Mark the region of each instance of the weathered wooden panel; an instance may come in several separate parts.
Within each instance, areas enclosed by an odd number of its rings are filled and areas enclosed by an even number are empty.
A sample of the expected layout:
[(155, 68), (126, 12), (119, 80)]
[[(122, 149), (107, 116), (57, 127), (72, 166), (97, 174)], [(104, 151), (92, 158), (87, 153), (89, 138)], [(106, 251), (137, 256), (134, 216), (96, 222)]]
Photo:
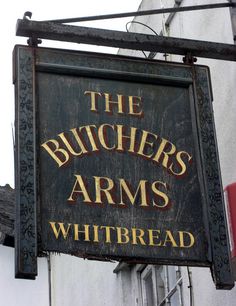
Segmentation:
[[(170, 173), (170, 163), (174, 164), (172, 172), (181, 172), (180, 166), (173, 154), (165, 164), (163, 152), (158, 161), (153, 160), (159, 148), (167, 140), (166, 151), (175, 150), (174, 145), (181, 151), (189, 152), (189, 156), (195, 155), (194, 140), (191, 136), (192, 130), (189, 89), (172, 86), (155, 85), (94, 78), (38, 73), (40, 131), (39, 144), (46, 147), (39, 147), (40, 157), (40, 194), (43, 215), (42, 222), (42, 235), (43, 249), (65, 252), (77, 252), (84, 256), (121, 257), (149, 258), (154, 261), (171, 258), (206, 262), (208, 257), (206, 237), (203, 222), (203, 201), (200, 190), (200, 183), (197, 177), (197, 160), (187, 166), (185, 176), (179, 177)], [(195, 247), (179, 247), (180, 242), (169, 242), (164, 246), (150, 246), (148, 229), (161, 232), (163, 245), (167, 229), (179, 241), (179, 231), (191, 232), (195, 239)], [(118, 99), (117, 94), (123, 95), (124, 110), (122, 114), (117, 113), (117, 106), (113, 103), (113, 113), (105, 111), (105, 98), (98, 96), (97, 103), (97, 112), (91, 111), (91, 94), (83, 94), (87, 91), (109, 93), (113, 101)], [(142, 116), (129, 115), (128, 96), (142, 97), (142, 105), (137, 106), (137, 113), (142, 112)], [(66, 240), (60, 234), (57, 240), (49, 222), (63, 223), (66, 229), (71, 224)], [(55, 140), (66, 153), (55, 153), (63, 164), (69, 153), (69, 159), (62, 167), (43, 148), (55, 150)], [(79, 224), (79, 231), (85, 230), (85, 225), (89, 227), (89, 243), (81, 233), (77, 241), (74, 224)], [(137, 232), (145, 232), (144, 237), (135, 242), (132, 233), (133, 228), (141, 229)], [(75, 128), (84, 145), (82, 150), (71, 130)], [(129, 199), (127, 189), (134, 194), (140, 184), (142, 184), (135, 200)], [(94, 244), (94, 225), (99, 226), (98, 239)], [(70, 155), (70, 147), (63, 142), (62, 137), (70, 143), (75, 154)], [(133, 132), (133, 138), (120, 142), (118, 137), (129, 137)], [(123, 239), (119, 239), (117, 229), (121, 228)], [(108, 225), (112, 236), (111, 241), (108, 237)], [(123, 184), (121, 188), (121, 179), (125, 181), (129, 189)], [(108, 188), (107, 194), (98, 190)], [(156, 189), (164, 193), (158, 196)], [(89, 139), (91, 131), (94, 140)], [(128, 229), (128, 243), (125, 234)]]
[(138, 33), (130, 33), (126, 32), (103, 29), (84, 27), (65, 24), (60, 24), (53, 22), (48, 22), (36, 21), (25, 19), (22, 20), (18, 19), (16, 27), (16, 35), (18, 36), (31, 37), (35, 39), (39, 38), (53, 40), (88, 44), (136, 50), (184, 55), (190, 54), (197, 57), (211, 58), (223, 60), (236, 61), (236, 49), (235, 45), (187, 39), (173, 37), (169, 37)]
[(37, 174), (38, 188), (38, 252), (61, 252), (87, 258), (106, 260), (114, 259), (135, 262), (205, 266), (212, 266), (215, 280), (218, 287), (230, 288), (233, 284), (229, 267), (228, 245), (221, 185), (214, 130), (209, 79), (209, 73), (207, 67), (144, 60), (98, 54), (36, 48), (34, 52), (35, 68), (35, 93)]
[(37, 274), (37, 247), (36, 210), (36, 158), (35, 135), (35, 105), (34, 96), (35, 92), (34, 83), (34, 50), (30, 48), (15, 48), (14, 53), (15, 63), (14, 78), (16, 102), (15, 113), (15, 129), (16, 133), (15, 156), (15, 174), (16, 196), (16, 208), (15, 231), (15, 262), (16, 268), (15, 273), (17, 278), (30, 278), (34, 279)]

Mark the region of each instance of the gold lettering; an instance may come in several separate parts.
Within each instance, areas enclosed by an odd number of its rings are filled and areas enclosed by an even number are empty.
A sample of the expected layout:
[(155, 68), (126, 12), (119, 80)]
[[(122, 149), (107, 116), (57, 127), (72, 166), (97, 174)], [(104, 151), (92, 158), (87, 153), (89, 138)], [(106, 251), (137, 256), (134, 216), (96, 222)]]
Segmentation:
[[(50, 155), (57, 163), (59, 167), (60, 167), (65, 164), (69, 161), (69, 155), (67, 151), (65, 149), (59, 148), (59, 142), (53, 139), (50, 139), (41, 145)], [(53, 150), (50, 148), (49, 143), (52, 143), (55, 147), (55, 149)]]
[(146, 185), (147, 181), (145, 180), (140, 180), (139, 184), (134, 195), (133, 196), (125, 180), (123, 179), (119, 179), (120, 185), (120, 202), (119, 204), (125, 205), (124, 201), (123, 200), (123, 191), (125, 191), (125, 193), (129, 199), (132, 205), (134, 205), (135, 200), (140, 189), (141, 195), (141, 202), (140, 206), (148, 206), (147, 200), (146, 189)]
[(110, 94), (108, 93), (103, 93), (103, 94), (105, 97), (105, 112), (112, 113), (112, 110), (110, 108), (111, 104), (116, 104), (118, 107), (118, 114), (122, 114), (124, 113), (123, 108), (123, 95), (119, 94), (117, 94), (118, 101), (113, 101), (111, 100), (112, 98)]
[(124, 151), (124, 145), (123, 140), (130, 140), (130, 145), (128, 151), (134, 153), (135, 145), (135, 140), (137, 128), (133, 127), (130, 127), (131, 133), (130, 131), (130, 136), (126, 135), (123, 134), (123, 130), (124, 126), (122, 125), (117, 125), (117, 135), (118, 139), (117, 150), (120, 151)]
[(166, 232), (165, 241), (164, 240), (163, 246), (166, 246), (167, 243), (171, 243), (173, 247), (178, 247), (177, 243), (176, 243), (172, 234), (171, 231), (167, 230)]
[(93, 225), (94, 231), (94, 238), (93, 242), (99, 242), (98, 233), (99, 226), (97, 225)]
[(154, 207), (162, 208), (166, 207), (169, 203), (170, 201), (168, 197), (164, 192), (160, 191), (157, 187), (157, 185), (161, 185), (165, 187), (166, 190), (167, 188), (167, 184), (163, 182), (159, 181), (156, 181), (152, 183), (152, 190), (158, 197), (163, 198), (161, 199), (165, 201), (164, 202), (161, 206), (158, 202), (157, 204), (154, 200), (152, 202)]
[(55, 224), (57, 223), (55, 222), (49, 222), (49, 224), (50, 224), (54, 234), (57, 240), (59, 237), (60, 233), (62, 233), (63, 238), (66, 239), (68, 235), (69, 231), (71, 227), (71, 224), (69, 223), (68, 222), (67, 229), (65, 229), (64, 224), (65, 223), (58, 222), (59, 228), (57, 229)]
[[(129, 232), (127, 228), (121, 227), (116, 227), (117, 233), (117, 243), (121, 244), (125, 244), (129, 242), (129, 235), (128, 237)], [(122, 238), (123, 236), (124, 240), (123, 242)]]
[[(114, 183), (113, 180), (107, 177), (100, 177), (94, 176), (95, 182), (96, 198), (95, 203), (102, 203), (102, 193), (105, 195), (109, 204), (115, 204), (114, 200), (113, 200), (111, 195), (110, 192), (113, 188), (114, 187)], [(107, 183), (107, 184), (106, 188), (102, 188), (102, 182), (103, 184), (105, 180)]]
[(100, 142), (103, 147), (108, 150), (112, 150), (115, 149), (115, 145), (114, 145), (111, 147), (108, 146), (105, 140), (106, 132), (104, 130), (105, 127), (110, 127), (114, 132), (114, 125), (107, 124), (103, 124), (99, 127), (98, 132), (98, 134)]
[[(159, 145), (156, 143), (159, 136), (150, 132), (143, 130), (138, 130), (136, 127), (104, 123), (99, 126), (93, 125), (82, 126), (78, 128), (72, 128), (70, 131), (74, 137), (72, 144), (68, 135), (63, 132), (58, 135), (60, 142), (54, 139), (50, 139), (41, 145), (57, 163), (59, 167), (60, 167), (70, 161), (71, 155), (76, 156), (81, 156), (90, 152), (98, 151), (103, 148), (109, 151), (116, 150), (120, 152), (129, 152), (139, 155), (157, 162), (170, 171), (173, 175), (180, 176), (186, 173), (188, 163), (192, 160), (192, 156), (185, 151), (180, 151), (178, 152), (175, 145), (166, 139), (162, 138)], [(153, 185), (153, 191), (156, 192), (157, 188)], [(154, 147), (158, 146), (154, 153)], [(111, 141), (109, 138), (110, 135)]]
[(110, 238), (111, 229), (115, 230), (115, 227), (109, 226), (102, 226), (99, 228), (104, 229), (105, 229), (106, 237), (106, 241), (104, 242), (108, 243), (111, 243), (111, 236)]
[(148, 158), (151, 158), (153, 154), (153, 152), (152, 152), (149, 154), (145, 154), (144, 151), (146, 146), (151, 146), (149, 147), (153, 148), (153, 142), (146, 141), (148, 140), (146, 139), (150, 136), (154, 136), (155, 140), (156, 140), (158, 136), (152, 133), (148, 132), (144, 130), (142, 130), (142, 136), (140, 145), (139, 150), (137, 153), (138, 154)]
[[(189, 248), (193, 246), (195, 242), (194, 236), (189, 232), (181, 231), (179, 231), (179, 233), (180, 245), (178, 246), (185, 248)], [(184, 240), (184, 236), (188, 236), (189, 240), (189, 244), (187, 245), (186, 241)]]
[[(152, 246), (161, 246), (161, 243), (159, 235), (160, 235), (160, 230), (156, 230), (148, 229), (149, 237), (149, 245)], [(158, 239), (159, 241), (158, 243), (154, 243), (154, 239)], [(154, 231), (157, 234), (155, 235), (154, 236)]]
[[(129, 229), (125, 227), (117, 226), (118, 227), (110, 226), (105, 226), (93, 225), (85, 224), (83, 225), (59, 222), (50, 222), (49, 223), (54, 235), (56, 239), (60, 239), (60, 235), (65, 241), (69, 236), (71, 230), (72, 232), (72, 225), (74, 232), (74, 240), (77, 241), (96, 242), (100, 242), (99, 237), (99, 230), (105, 230), (102, 234), (104, 243), (111, 243), (126, 244), (130, 243), (133, 245), (137, 245), (161, 247), (168, 247), (191, 248), (195, 243), (195, 238), (192, 233), (185, 231), (171, 232), (173, 231), (167, 230), (162, 233), (161, 229), (149, 229), (133, 228)], [(90, 235), (90, 228), (93, 229), (93, 239)], [(112, 239), (112, 232), (113, 230), (114, 239)], [(147, 238), (147, 242), (145, 241), (145, 237)], [(116, 237), (117, 240), (115, 240), (115, 233)]]
[(71, 154), (75, 156), (79, 156), (84, 153), (88, 153), (87, 152), (78, 134), (76, 135), (73, 131), (77, 129), (73, 129), (71, 130), (75, 137), (80, 147), (80, 151), (79, 152), (75, 152), (66, 138), (64, 134), (65, 133), (61, 133), (57, 135), (61, 138), (61, 139)]
[(90, 226), (86, 224), (84, 225), (82, 226), (84, 226), (84, 230), (79, 230), (78, 227), (79, 225), (78, 224), (74, 224), (74, 240), (79, 240), (79, 233), (83, 233), (85, 236), (84, 242), (85, 241), (90, 241), (89, 236), (89, 228)]
[[(163, 155), (162, 165), (166, 168), (168, 168), (168, 164), (170, 155), (173, 155), (176, 151), (176, 147), (172, 143), (165, 139), (162, 139), (161, 143), (156, 153), (156, 154), (153, 159), (155, 161), (160, 162), (161, 155), (162, 157)], [(168, 147), (170, 147), (169, 150), (168, 149)], [(165, 151), (166, 149), (167, 151)]]
[(143, 115), (143, 111), (138, 109), (139, 108), (142, 101), (142, 98), (138, 96), (129, 96), (129, 115), (141, 116)]
[(86, 91), (85, 90), (84, 95), (90, 94), (90, 98), (91, 106), (90, 110), (93, 111), (97, 112), (98, 111), (97, 108), (97, 102), (96, 104), (98, 96), (102, 96), (103, 95), (99, 92), (90, 91)]
[(136, 244), (134, 245), (138, 244), (137, 240), (139, 240), (139, 241), (142, 245), (146, 245), (146, 244), (143, 238), (144, 234), (144, 230), (142, 229), (132, 228), (132, 244)]
[(83, 126), (79, 128), (80, 132), (82, 129), (85, 129), (89, 140), (92, 147), (92, 151), (98, 151), (99, 149), (97, 147), (94, 136), (93, 135), (92, 129), (90, 128), (95, 128), (95, 129), (97, 128), (96, 125), (86, 125), (88, 126)]
[(179, 176), (183, 175), (186, 171), (186, 165), (181, 157), (182, 155), (186, 155), (188, 160), (188, 162), (190, 162), (192, 158), (192, 156), (188, 154), (188, 153), (184, 151), (181, 151), (176, 154), (176, 159), (177, 161), (181, 167), (181, 171), (178, 173), (173, 170), (173, 162), (170, 167), (171, 168), (169, 168), (172, 173), (177, 176)]
[[(76, 179), (75, 183), (70, 196), (67, 201), (73, 202), (77, 200), (73, 197), (77, 194), (82, 194), (84, 198), (83, 202), (87, 202), (91, 203), (92, 202), (87, 191), (83, 180), (81, 175), (75, 175)], [(78, 188), (77, 186), (78, 184)]]

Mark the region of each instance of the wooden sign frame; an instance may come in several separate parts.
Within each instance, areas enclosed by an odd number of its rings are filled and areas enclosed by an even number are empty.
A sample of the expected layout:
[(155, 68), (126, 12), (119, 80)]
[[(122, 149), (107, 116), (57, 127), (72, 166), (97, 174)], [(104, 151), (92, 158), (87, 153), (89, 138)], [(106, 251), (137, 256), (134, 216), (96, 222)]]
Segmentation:
[[(105, 260), (112, 259), (143, 263), (186, 265), (211, 267), (213, 278), (217, 288), (229, 289), (233, 287), (233, 282), (230, 265), (228, 237), (212, 107), (212, 99), (209, 70), (204, 66), (181, 64), (102, 54), (22, 46), (16, 46), (14, 52), (14, 79), (16, 98), (16, 144), (15, 157), (16, 203), (15, 242), (16, 258), (16, 277), (34, 279), (37, 274), (37, 256), (50, 252), (61, 252), (87, 258)], [(64, 96), (66, 91), (76, 93), (80, 84), (91, 84), (99, 89), (80, 87), (90, 113), (98, 118), (96, 123), (100, 130), (101, 140), (106, 151), (103, 156), (117, 156), (117, 160), (127, 158), (123, 165), (122, 175), (133, 156), (130, 152), (123, 154), (112, 151), (113, 143), (109, 142), (109, 133), (117, 131), (128, 122), (133, 124), (132, 132), (137, 133), (134, 123), (140, 119), (141, 124), (137, 123), (144, 145), (134, 152), (138, 161), (134, 166), (143, 170), (147, 165), (139, 163), (140, 156), (152, 163), (156, 161), (163, 167), (163, 178), (169, 177), (168, 171), (176, 176), (175, 180), (181, 182), (182, 175), (187, 187), (196, 188), (188, 179), (187, 170), (192, 169), (190, 179), (197, 182), (196, 193), (192, 192), (189, 204), (194, 212), (192, 216), (187, 214), (178, 201), (179, 208), (168, 218), (163, 209), (169, 199), (163, 195), (168, 190), (166, 181), (151, 181), (151, 188), (162, 200), (161, 205), (157, 204), (156, 198), (152, 198), (152, 206), (159, 206), (163, 218), (160, 226), (154, 229), (149, 227), (148, 219), (151, 225), (157, 213), (153, 209), (151, 214), (146, 200), (142, 198), (138, 210), (135, 206), (138, 196), (132, 194), (129, 184), (136, 179), (131, 174), (128, 181), (119, 177), (119, 183), (132, 205), (126, 211), (129, 218), (133, 212), (138, 221), (128, 228), (131, 223), (126, 218), (125, 209), (115, 208), (116, 213), (124, 219), (124, 226), (115, 223), (117, 250), (115, 246), (110, 247), (112, 226), (109, 222), (98, 224), (99, 220), (93, 219), (93, 242), (98, 244), (98, 226), (104, 240), (100, 248), (90, 247), (88, 227), (83, 228), (85, 237), (78, 248), (74, 248), (74, 241), (67, 243), (65, 236), (72, 226), (67, 219), (66, 224), (60, 225), (64, 217), (73, 214), (70, 206), (65, 206), (65, 211), (60, 207), (61, 220), (44, 220), (45, 215), (50, 218), (57, 214), (53, 201), (54, 189), (57, 180), (56, 173), (61, 175), (64, 162), (61, 155), (57, 161), (54, 154), (59, 147), (52, 149), (52, 145), (58, 144), (58, 137), (66, 142), (70, 128), (68, 122), (75, 120), (73, 110), (65, 121), (67, 128), (65, 134), (61, 124), (53, 123), (61, 103), (67, 103)], [(155, 145), (153, 139), (158, 139), (159, 135), (154, 130), (146, 131), (144, 120), (157, 117), (160, 122), (165, 114), (157, 115), (156, 108), (152, 108), (162, 91), (165, 93), (162, 98), (166, 117), (162, 124), (168, 126), (164, 132), (183, 129), (183, 137), (177, 136), (174, 143), (165, 136), (160, 136), (162, 146), (170, 144), (169, 152), (161, 156), (150, 154)], [(113, 188), (114, 180), (109, 181), (108, 174), (112, 173), (111, 164), (106, 167), (106, 160), (102, 160), (104, 149), (101, 154), (100, 162), (106, 169), (103, 176), (100, 172), (90, 174), (96, 182), (94, 189), (100, 188), (100, 194), (106, 197), (107, 214), (111, 217), (112, 195), (103, 191)], [(94, 204), (105, 204), (102, 197), (91, 200), (91, 189), (87, 189), (82, 173), (76, 174), (72, 182), (71, 191), (66, 196), (63, 190), (60, 195), (65, 196), (65, 202), (76, 201), (74, 197), (76, 193)], [(182, 122), (175, 122), (175, 113), (184, 114), (181, 99), (182, 91), (189, 113)], [(170, 93), (179, 97), (180, 104), (167, 111), (168, 97)], [(117, 115), (114, 122), (108, 116), (112, 117), (111, 105), (119, 104), (114, 98), (114, 88), (120, 89), (116, 93), (116, 97), (120, 102)], [(148, 246), (145, 250), (144, 232), (138, 226), (143, 213), (145, 223), (141, 224), (149, 234)], [(170, 178), (175, 195), (184, 201), (184, 195), (179, 195), (183, 189), (181, 183), (174, 184)], [(194, 234), (184, 228), (184, 223), (190, 219), (194, 227)], [(104, 111), (104, 118), (98, 119), (102, 111), (98, 106), (97, 99), (103, 99)], [(178, 169), (168, 158), (173, 150), (178, 161)], [(56, 101), (52, 93), (61, 88), (63, 99)], [(183, 146), (186, 138), (192, 146), (192, 152), (187, 152), (187, 147), (178, 149), (178, 145)], [(156, 258), (153, 246), (162, 245), (162, 255)], [(72, 223), (77, 232), (71, 240), (76, 240), (82, 231), (78, 224)], [(92, 206), (83, 203), (83, 212), (88, 219), (87, 210), (93, 211)], [(139, 92), (144, 93), (149, 97), (148, 108), (144, 111), (145, 100)], [(44, 179), (53, 168), (52, 163), (55, 167), (54, 179)], [(182, 215), (180, 229), (172, 217)], [(84, 163), (94, 169), (94, 163), (85, 156)], [(146, 173), (144, 179), (138, 178), (141, 185), (139, 191), (146, 186)], [(198, 215), (194, 195), (200, 200), (200, 211)], [(88, 122), (90, 129), (83, 127), (91, 138), (91, 127), (95, 122)], [(84, 113), (79, 115), (81, 122), (86, 122), (86, 112), (83, 108)], [(98, 207), (92, 218), (102, 214)], [(198, 221), (200, 237), (204, 237), (204, 243), (197, 236)], [(174, 228), (165, 228), (163, 219)], [(193, 252), (190, 246), (196, 242), (197, 247)], [(108, 134), (108, 141), (103, 133), (105, 127)], [(103, 88), (112, 90), (112, 97), (107, 90), (102, 92)], [(187, 137), (186, 123), (191, 131)], [(53, 129), (52, 134), (43, 133), (47, 130)], [(50, 86), (58, 81), (56, 89)], [(122, 197), (118, 205), (125, 204)], [(189, 166), (193, 156), (194, 166)], [(60, 184), (62, 191), (64, 185), (63, 179)], [(123, 101), (128, 106), (123, 110)], [(133, 85), (135, 94), (130, 93)], [(44, 221), (49, 225), (46, 231)], [(150, 102), (151, 97), (155, 97), (155, 101)], [(103, 179), (107, 185), (102, 187)], [(163, 229), (164, 236), (159, 236)], [(178, 243), (175, 236), (178, 232)], [(194, 221), (195, 213), (198, 219)], [(174, 208), (175, 197), (172, 202)], [(128, 236), (128, 232), (135, 236)], [(93, 148), (96, 152), (95, 142)], [(125, 151), (121, 146), (120, 151)], [(187, 208), (188, 214), (191, 209)]]

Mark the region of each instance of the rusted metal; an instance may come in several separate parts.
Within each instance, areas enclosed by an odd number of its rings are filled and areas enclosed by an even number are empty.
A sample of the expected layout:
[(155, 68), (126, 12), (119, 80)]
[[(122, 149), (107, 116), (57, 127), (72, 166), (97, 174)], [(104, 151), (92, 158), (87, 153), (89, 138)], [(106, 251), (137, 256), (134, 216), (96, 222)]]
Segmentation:
[(192, 56), (192, 55), (193, 54), (190, 53), (186, 54), (183, 58), (183, 62), (186, 64), (195, 64), (193, 63), (197, 62), (197, 58)]
[(150, 15), (168, 13), (199, 10), (210, 9), (222, 8), (229, 7), (235, 7), (235, 3), (217, 3), (213, 4), (199, 5), (180, 7), (179, 6), (170, 8), (155, 9), (151, 10), (139, 11), (123, 13), (111, 14), (95, 16), (94, 16), (72, 18), (61, 19), (49, 20), (46, 21), (57, 23), (67, 23), (80, 22), (89, 21), (100, 20), (109, 19), (120, 18), (138, 16)]
[(135, 33), (129, 33), (118, 31), (100, 29), (67, 25), (57, 24), (50, 22), (44, 22), (26, 20), (17, 20), (16, 36), (35, 37), (43, 39), (55, 40), (95, 45), (99, 45), (129, 49), (165, 53), (185, 55), (191, 52), (192, 56), (217, 59), (231, 61), (236, 61), (236, 45), (211, 42), (177, 38), (151, 35)]
[(30, 37), (27, 41), (27, 44), (32, 47), (37, 47), (39, 43), (40, 45), (42, 43), (42, 40), (39, 39), (34, 37)]

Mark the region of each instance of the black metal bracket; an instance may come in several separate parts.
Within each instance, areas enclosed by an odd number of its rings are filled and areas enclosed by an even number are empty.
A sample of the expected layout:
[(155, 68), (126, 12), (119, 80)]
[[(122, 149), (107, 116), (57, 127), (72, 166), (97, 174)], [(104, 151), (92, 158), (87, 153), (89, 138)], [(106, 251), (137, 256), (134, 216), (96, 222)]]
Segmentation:
[(27, 44), (31, 47), (37, 47), (39, 43), (40, 45), (42, 42), (42, 40), (35, 37), (31, 37), (27, 40)]
[[(32, 36), (33, 37), (29, 37), (28, 41), (27, 39), (27, 44), (31, 47), (37, 47), (39, 43), (40, 45), (42, 42), (42, 40), (41, 40), (36, 37)], [(32, 16), (32, 12), (28, 11), (26, 11), (23, 16), (23, 20), (30, 20)]]
[(23, 16), (24, 21), (26, 19), (31, 19), (32, 15), (32, 12), (28, 11), (26, 11)]
[(41, 22), (25, 19), (17, 21), (17, 26), (16, 35), (20, 36), (45, 39), (97, 45), (136, 50), (175, 54), (186, 56), (189, 52), (192, 56), (232, 61), (236, 61), (236, 45), (186, 39), (177, 38), (134, 33), (129, 33), (118, 31), (100, 29), (67, 25), (50, 22)]
[(183, 58), (183, 62), (186, 64), (190, 64), (192, 65), (197, 62), (197, 58), (192, 55), (191, 53), (187, 53)]
[(108, 19), (121, 18), (138, 16), (153, 15), (159, 14), (170, 13), (189, 11), (202, 10), (209, 9), (213, 9), (229, 7), (235, 7), (235, 4), (236, 5), (234, 1), (230, 1), (230, 3), (217, 3), (201, 5), (185, 6), (177, 6), (169, 8), (154, 9), (150, 10), (140, 11), (130, 12), (124, 13), (110, 14), (95, 16), (79, 17), (62, 19), (48, 20), (45, 22), (64, 23), (69, 23), (89, 21), (101, 20)]
[[(174, 7), (165, 8), (148, 10), (123, 13), (111, 14), (91, 16), (71, 18), (48, 20), (45, 22), (52, 22), (61, 24), (64, 23), (69, 23), (91, 21), (108, 19), (121, 18), (138, 16), (155, 15), (160, 14), (169, 13), (168, 21), (167, 19), (166, 24), (169, 27), (170, 22), (173, 17), (175, 13), (180, 12), (192, 11), (201, 10), (211, 9), (224, 8), (228, 7), (230, 9), (232, 25), (234, 41), (236, 45), (236, 0), (228, 0), (228, 2), (222, 3), (216, 3), (200, 5), (186, 6), (180, 6), (181, 1), (175, 3)], [(31, 14), (30, 17), (31, 19), (32, 13), (26, 12)]]

